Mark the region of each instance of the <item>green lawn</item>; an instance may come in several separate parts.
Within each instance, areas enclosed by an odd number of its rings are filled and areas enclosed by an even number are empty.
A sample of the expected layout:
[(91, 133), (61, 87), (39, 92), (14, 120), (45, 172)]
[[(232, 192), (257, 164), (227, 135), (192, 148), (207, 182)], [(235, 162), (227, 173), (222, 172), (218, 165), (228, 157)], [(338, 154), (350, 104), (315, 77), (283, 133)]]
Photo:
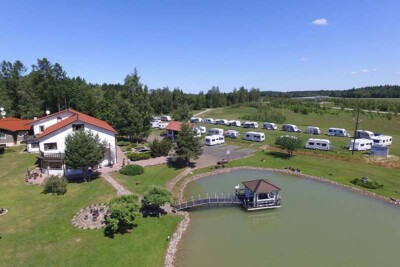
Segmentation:
[(74, 214), (81, 209), (91, 204), (109, 201), (115, 195), (115, 191), (110, 185), (100, 178), (88, 183), (69, 183), (68, 192), (63, 196), (46, 195), (41, 193), (43, 188), (36, 185), (27, 185), (24, 181), (24, 171), (35, 164), (35, 155), (22, 154), (15, 152), (0, 155), (0, 206), (9, 209), (8, 213), (0, 217), (0, 266), (133, 266), (162, 266), (167, 244), (166, 237), (172, 235), (181, 219), (180, 216), (170, 215), (159, 218), (139, 218), (138, 225), (131, 234), (117, 235), (112, 239), (103, 236), (103, 230), (81, 230), (72, 226), (70, 222)]

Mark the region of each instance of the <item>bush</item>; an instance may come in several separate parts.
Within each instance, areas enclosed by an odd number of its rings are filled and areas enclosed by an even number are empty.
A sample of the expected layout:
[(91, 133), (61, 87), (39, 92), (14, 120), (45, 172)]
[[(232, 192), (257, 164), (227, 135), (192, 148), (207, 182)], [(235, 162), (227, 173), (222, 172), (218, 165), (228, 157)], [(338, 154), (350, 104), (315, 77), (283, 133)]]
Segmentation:
[(67, 191), (68, 180), (64, 177), (53, 176), (53, 175), (46, 179), (44, 187), (45, 187), (43, 192), (46, 193), (50, 193), (54, 194), (61, 195), (65, 194)]
[(144, 208), (153, 209), (157, 209), (161, 206), (168, 202), (171, 202), (172, 194), (167, 189), (159, 187), (153, 186), (144, 194), (144, 196), (142, 200), (142, 204)]
[(132, 161), (136, 161), (141, 160), (150, 159), (151, 157), (150, 153), (140, 153), (130, 152), (132, 153), (127, 153), (127, 158), (128, 158)]
[(381, 189), (383, 188), (383, 184), (380, 184), (376, 181), (369, 179), (365, 177), (361, 178), (356, 178), (350, 182), (352, 183), (359, 186), (371, 189)]
[(138, 175), (143, 173), (144, 172), (144, 168), (142, 166), (136, 165), (126, 165), (119, 171), (121, 174), (135, 176), (133, 175)]
[(140, 216), (139, 208), (138, 197), (134, 195), (126, 195), (118, 197), (111, 200), (109, 204), (109, 210), (111, 214), (106, 217), (106, 225), (105, 232), (106, 236), (114, 237), (114, 233), (126, 233), (131, 229), (136, 226), (135, 219)]

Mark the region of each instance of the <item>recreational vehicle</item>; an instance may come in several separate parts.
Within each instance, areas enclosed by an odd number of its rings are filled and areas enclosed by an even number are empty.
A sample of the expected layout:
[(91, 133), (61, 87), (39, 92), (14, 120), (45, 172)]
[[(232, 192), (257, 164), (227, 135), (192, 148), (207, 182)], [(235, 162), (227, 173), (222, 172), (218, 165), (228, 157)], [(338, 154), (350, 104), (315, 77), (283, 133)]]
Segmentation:
[(322, 150), (331, 150), (332, 148), (332, 146), (330, 140), (326, 139), (317, 139), (309, 138), (306, 143), (305, 148), (309, 149)]
[(203, 119), (201, 118), (196, 117), (192, 117), (190, 120), (191, 123), (202, 123), (203, 121)]
[(283, 124), (282, 129), (283, 131), (292, 132), (301, 132), (300, 128), (299, 130), (298, 127), (296, 125), (292, 124)]
[(193, 127), (196, 128), (200, 130), (201, 134), (205, 134), (206, 132), (206, 127), (204, 126), (197, 126)]
[(224, 134), (224, 130), (220, 128), (211, 128), (210, 130), (209, 128), (208, 135), (222, 135)]
[(150, 124), (151, 124), (151, 128), (158, 128), (159, 127), (160, 121), (151, 121)]
[(256, 132), (246, 132), (244, 136), (243, 135), (243, 140), (253, 141), (260, 142), (265, 140), (265, 135), (264, 133)]
[(372, 131), (362, 130), (357, 130), (355, 136), (355, 138), (360, 139), (362, 138), (367, 139), (373, 139), (374, 137), (374, 133)]
[(225, 136), (231, 138), (237, 138), (241, 135), (240, 134), (238, 131), (234, 130), (228, 130), (225, 132)]
[(228, 120), (222, 119), (216, 119), (215, 122), (216, 125), (227, 125), (228, 127), (229, 123)]
[(165, 129), (167, 127), (168, 123), (166, 122), (160, 122), (158, 127), (160, 128), (158, 129)]
[(390, 146), (392, 143), (392, 136), (380, 135), (374, 135), (373, 139), (372, 139), (374, 143), (373, 145), (376, 146)]
[(270, 130), (276, 130), (278, 129), (276, 124), (274, 123), (265, 122), (263, 125), (263, 129)]
[(212, 136), (207, 136), (205, 139), (205, 145), (211, 146), (216, 145), (224, 144), (225, 142), (224, 136), (218, 135), (210, 135)]
[(160, 117), (161, 121), (171, 121), (171, 117), (166, 115), (164, 115)]
[(319, 128), (320, 127), (310, 126), (309, 126), (305, 132), (307, 134), (317, 135), (321, 134), (321, 132)]
[(230, 120), (229, 122), (228, 120), (229, 126), (233, 126), (240, 127), (241, 126), (241, 122), (237, 120)]
[(345, 129), (341, 128), (329, 128), (327, 134), (330, 136), (349, 137), (350, 136)]
[(214, 124), (214, 119), (212, 118), (205, 118), (204, 121), (204, 123)]
[(256, 122), (245, 122), (242, 124), (243, 128), (258, 128), (258, 123)]
[(199, 128), (195, 127), (193, 127), (193, 128), (194, 137), (198, 138), (201, 137), (201, 130)]
[(349, 145), (349, 150), (361, 151), (370, 150), (373, 144), (373, 140), (369, 139), (361, 138), (360, 139), (356, 139), (355, 142), (352, 139)]

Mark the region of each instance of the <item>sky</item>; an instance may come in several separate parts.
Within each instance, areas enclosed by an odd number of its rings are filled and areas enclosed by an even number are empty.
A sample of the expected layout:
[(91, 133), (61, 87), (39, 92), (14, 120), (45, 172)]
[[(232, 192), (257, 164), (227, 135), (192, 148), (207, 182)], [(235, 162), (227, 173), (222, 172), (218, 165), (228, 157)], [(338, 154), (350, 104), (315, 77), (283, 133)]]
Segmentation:
[(195, 93), (208, 90), (213, 86), (218, 86), (224, 93), (240, 87), (277, 91), (320, 90), (339, 90), (365, 86), (388, 84), (400, 84), (400, 0), (343, 0), (319, 1), (287, 0), (283, 1), (269, 0), (252, 1), (218, 0), (205, 1), (195, 0), (145, 0), (141, 1), (53, 0), (2, 0), (0, 22), (0, 60), (12, 61), (21, 60), (27, 67), (35, 64), (38, 58), (46, 57), (53, 63), (59, 63), (70, 77), (80, 76), (90, 83), (123, 83), (124, 77), (137, 69), (143, 83), (152, 88), (180, 88), (185, 92)]

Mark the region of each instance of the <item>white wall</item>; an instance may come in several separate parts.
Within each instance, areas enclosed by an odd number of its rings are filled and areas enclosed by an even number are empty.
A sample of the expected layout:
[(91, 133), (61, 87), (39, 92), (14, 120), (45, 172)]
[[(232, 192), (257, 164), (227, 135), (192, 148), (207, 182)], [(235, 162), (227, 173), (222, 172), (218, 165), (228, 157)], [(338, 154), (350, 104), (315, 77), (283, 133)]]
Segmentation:
[(57, 117), (61, 118), (61, 120), (64, 120), (70, 117), (75, 114), (68, 111), (65, 112), (60, 114), (54, 114), (54, 115), (42, 120), (35, 122), (32, 123), (34, 134), (35, 135), (39, 134), (41, 133), (40, 128), (40, 126), (44, 126), (44, 130), (45, 129), (57, 123), (58, 122)]

